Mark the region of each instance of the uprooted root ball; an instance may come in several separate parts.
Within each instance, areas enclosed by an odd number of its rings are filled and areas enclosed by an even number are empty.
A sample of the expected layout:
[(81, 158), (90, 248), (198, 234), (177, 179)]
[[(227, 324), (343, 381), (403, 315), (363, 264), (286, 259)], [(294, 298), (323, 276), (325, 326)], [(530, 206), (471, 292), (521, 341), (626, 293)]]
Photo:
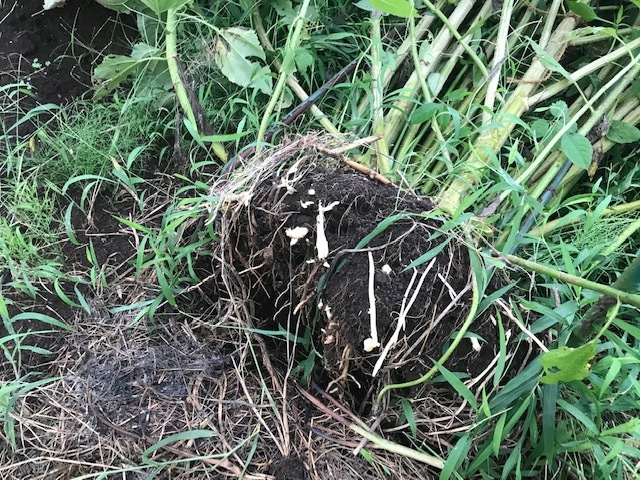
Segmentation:
[[(224, 187), (218, 229), (222, 233), (221, 246), (230, 298), (246, 299), (250, 307), (246, 311), (258, 328), (290, 333), (289, 338), (303, 338), (310, 332), (332, 390), (339, 389), (374, 394), (384, 385), (413, 380), (423, 375), (442, 354), (467, 316), (472, 293), (470, 268), (467, 247), (450, 232), (441, 232), (443, 222), (434, 216), (432, 203), (345, 167), (326, 153), (328, 147), (317, 148), (318, 137), (307, 137), (275, 150)], [(495, 326), (483, 319), (474, 321), (470, 331), (480, 342), (465, 339), (446, 364), (451, 369), (475, 375), (484, 370), (494, 357)], [(286, 360), (290, 363), (293, 353), (289, 347)]]

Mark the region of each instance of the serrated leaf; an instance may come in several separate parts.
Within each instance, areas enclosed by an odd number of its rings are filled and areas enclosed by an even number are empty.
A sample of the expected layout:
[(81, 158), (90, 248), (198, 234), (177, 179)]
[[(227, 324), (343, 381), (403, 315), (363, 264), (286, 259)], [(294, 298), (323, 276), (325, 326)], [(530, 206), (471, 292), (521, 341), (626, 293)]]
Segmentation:
[(157, 47), (150, 45), (146, 43), (141, 42), (135, 44), (132, 49), (131, 58), (137, 60), (141, 60), (159, 56), (159, 52)]
[(536, 119), (531, 125), (532, 131), (533, 129), (533, 134), (536, 139), (540, 139), (545, 137), (548, 133), (551, 128), (551, 124), (547, 121), (543, 119)]
[(578, 16), (587, 22), (593, 20), (597, 19), (598, 17), (593, 8), (586, 4), (573, 0), (568, 0), (568, 5), (570, 10)]
[(544, 374), (540, 379), (541, 382), (547, 384), (556, 384), (559, 382), (568, 382), (582, 380), (589, 375), (591, 366), (589, 362), (595, 357), (596, 351), (596, 346), (595, 342), (590, 342), (578, 348), (563, 347), (547, 352), (540, 357), (540, 363), (544, 370)]
[(640, 140), (640, 129), (626, 122), (616, 120), (612, 120), (608, 131), (606, 137), (613, 142), (622, 144), (635, 142)]
[[(98, 83), (95, 87), (96, 91), (94, 95), (94, 99), (100, 99), (115, 89), (130, 76), (134, 74), (141, 62), (129, 56), (119, 55), (109, 55), (94, 69), (93, 79), (94, 83)], [(99, 84), (96, 80), (101, 81)]]
[(157, 15), (164, 13), (171, 9), (177, 9), (185, 5), (192, 0), (140, 0), (148, 7)]
[(576, 132), (574, 133), (567, 133), (561, 137), (561, 150), (573, 164), (581, 168), (586, 169), (590, 166), (593, 154), (593, 147), (587, 138), (581, 134)]
[(249, 57), (256, 57), (265, 60), (265, 54), (254, 31), (244, 28), (233, 27), (218, 31), (214, 47), (214, 61), (228, 80), (240, 86), (257, 88), (266, 93), (270, 92), (270, 81), (262, 79), (268, 71), (256, 62), (249, 60)]
[(369, 0), (369, 3), (376, 9), (382, 12), (403, 18), (419, 17), (419, 16), (415, 8), (406, 0)]
[(308, 49), (301, 47), (297, 47), (295, 51), (295, 63), (298, 70), (303, 73), (307, 71), (309, 67), (313, 65), (314, 61), (314, 57), (309, 51)]

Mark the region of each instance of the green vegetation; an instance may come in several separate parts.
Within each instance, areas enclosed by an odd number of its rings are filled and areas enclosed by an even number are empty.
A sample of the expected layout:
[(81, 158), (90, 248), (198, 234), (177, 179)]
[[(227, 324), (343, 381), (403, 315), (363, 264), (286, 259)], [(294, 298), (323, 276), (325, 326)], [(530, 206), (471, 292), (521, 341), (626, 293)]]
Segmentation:
[[(7, 335), (0, 340), (6, 359), (14, 365), (15, 377), (0, 387), (0, 405), (7, 437), (14, 439), (14, 399), (46, 381), (20, 371), (23, 333), (16, 333), (3, 296), (7, 289), (32, 292), (34, 279), (87, 283), (97, 290), (107, 282), (91, 249), (86, 252), (93, 269), (83, 277), (61, 272), (59, 235), (75, 240), (65, 205), (72, 201), (86, 210), (96, 193), (130, 198), (137, 217), (117, 217), (138, 239), (133, 267), (135, 281), (148, 283), (148, 295), (120, 309), (134, 311), (136, 320), (157, 320), (155, 313), (204, 280), (195, 263), (209, 256), (217, 235), (207, 218), (217, 201), (209, 187), (245, 147), (265, 148), (267, 130), (352, 60), (359, 59), (356, 70), (321, 97), (290, 129), (375, 139), (350, 150), (350, 158), (407, 188), (433, 199), (449, 230), (463, 231), (471, 252), (473, 304), (467, 319), (431, 370), (411, 382), (389, 385), (380, 393), (379, 404), (392, 399), (403, 412), (403, 446), (377, 436), (359, 418), (344, 425), (390, 451), (426, 458), (441, 471), (440, 478), (638, 478), (640, 455), (640, 260), (640, 165), (640, 35), (638, 2), (504, 2), (494, 11), (495, 2), (406, 0), (231, 2), (184, 0), (97, 0), (105, 6), (136, 15), (140, 36), (128, 55), (108, 56), (96, 69), (95, 101), (21, 112), (21, 121), (36, 123), (36, 134), (16, 139), (4, 124), (0, 195), (0, 311)], [(430, 382), (445, 383), (469, 404), (474, 416), (439, 457), (416, 438), (416, 413), (401, 393)], [(500, 352), (491, 382), (479, 386), (441, 365), (465, 336), (466, 327), (493, 302), (497, 305)], [(177, 182), (160, 207), (142, 171), (160, 169)], [(524, 372), (507, 379), (514, 343), (532, 344)], [(518, 286), (486, 293), (495, 272), (505, 271)], [(79, 290), (70, 304), (87, 305)], [(53, 318), (38, 318), (60, 328)]]

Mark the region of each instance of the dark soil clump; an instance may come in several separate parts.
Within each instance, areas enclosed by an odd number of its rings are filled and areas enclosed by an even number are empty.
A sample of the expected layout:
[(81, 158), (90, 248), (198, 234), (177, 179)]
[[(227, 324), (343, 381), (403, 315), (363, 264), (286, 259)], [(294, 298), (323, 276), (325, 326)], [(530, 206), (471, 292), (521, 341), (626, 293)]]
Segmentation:
[[(320, 363), (327, 374), (330, 391), (352, 392), (360, 405), (387, 384), (410, 381), (422, 377), (433, 365), (432, 360), (440, 358), (467, 317), (472, 293), (469, 259), (466, 246), (451, 232), (441, 232), (443, 222), (432, 215), (433, 205), (427, 200), (417, 198), (390, 185), (385, 185), (344, 167), (310, 148), (300, 150), (298, 160), (286, 158), (277, 170), (267, 173), (251, 187), (250, 195), (242, 198), (244, 205), (233, 210), (233, 216), (223, 221), (229, 262), (237, 272), (246, 298), (252, 300), (255, 319), (260, 328), (287, 331), (299, 338), (311, 333), (317, 352), (323, 355)], [(445, 364), (450, 369), (474, 376), (483, 371), (495, 356), (496, 327), (485, 317), (476, 320), (468, 332), (482, 339), (475, 345), (465, 338)], [(372, 272), (379, 346), (368, 351), (364, 341), (372, 336), (370, 311), (372, 304), (370, 289)], [(326, 237), (330, 252), (326, 258), (319, 258), (318, 237)], [(296, 228), (308, 229), (306, 237), (292, 243), (291, 232)]]

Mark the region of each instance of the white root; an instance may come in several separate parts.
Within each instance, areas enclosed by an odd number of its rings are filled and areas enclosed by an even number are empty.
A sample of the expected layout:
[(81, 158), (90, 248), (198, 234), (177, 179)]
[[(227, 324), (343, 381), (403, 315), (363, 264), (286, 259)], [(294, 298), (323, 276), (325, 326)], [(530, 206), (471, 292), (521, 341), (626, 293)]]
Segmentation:
[(406, 318), (416, 299), (426, 278), (427, 275), (435, 263), (438, 257), (434, 257), (422, 274), (408, 304), (406, 302), (414, 282), (417, 275), (417, 271), (415, 268), (413, 274), (404, 296), (396, 328), (392, 336), (383, 350), (374, 367), (372, 377), (375, 377), (381, 368), (390, 350), (397, 342), (399, 337), (400, 331), (405, 329), (406, 322)]
[(376, 313), (375, 294), (374, 290), (375, 284), (375, 267), (372, 253), (368, 251), (369, 267), (369, 283), (368, 285), (370, 325), (371, 336), (364, 341), (364, 352), (370, 352), (380, 346), (378, 338)]
[(317, 229), (316, 236), (317, 234), (316, 243), (317, 255), (319, 260), (325, 260), (329, 254), (329, 247), (325, 232), (324, 224), (325, 220), (324, 213), (329, 211), (340, 203), (336, 201), (325, 207), (322, 206), (322, 202), (318, 202), (318, 212), (316, 220), (316, 225)]

